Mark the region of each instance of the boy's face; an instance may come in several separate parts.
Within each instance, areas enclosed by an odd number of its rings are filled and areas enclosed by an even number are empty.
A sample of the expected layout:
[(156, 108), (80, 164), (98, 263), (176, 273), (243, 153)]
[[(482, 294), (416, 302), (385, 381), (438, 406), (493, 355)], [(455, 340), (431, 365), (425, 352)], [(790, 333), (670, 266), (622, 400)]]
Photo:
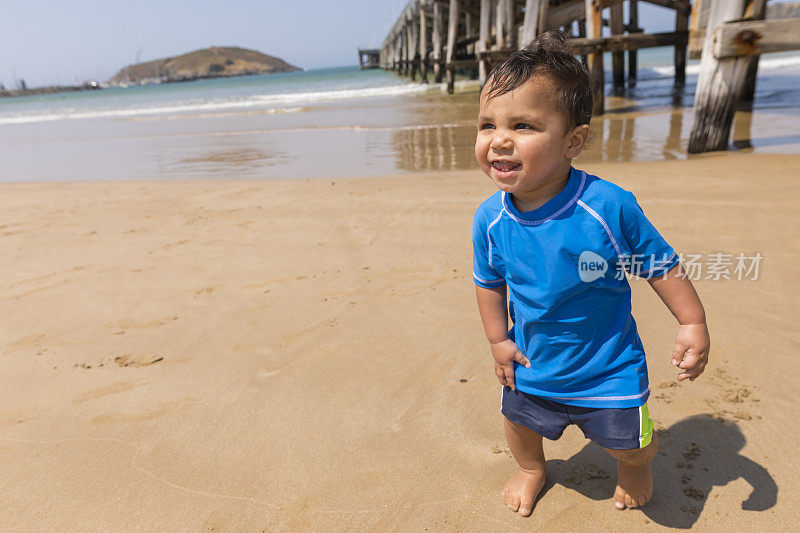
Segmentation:
[(532, 78), (516, 89), (487, 101), (485, 88), (481, 95), (475, 154), (481, 168), (501, 190), (516, 195), (521, 198), (535, 197), (538, 189), (567, 174), (572, 159), (578, 155), (585, 144), (589, 129), (588, 125), (578, 126), (565, 133), (565, 120), (553, 103), (554, 85), (549, 79), (540, 76)]

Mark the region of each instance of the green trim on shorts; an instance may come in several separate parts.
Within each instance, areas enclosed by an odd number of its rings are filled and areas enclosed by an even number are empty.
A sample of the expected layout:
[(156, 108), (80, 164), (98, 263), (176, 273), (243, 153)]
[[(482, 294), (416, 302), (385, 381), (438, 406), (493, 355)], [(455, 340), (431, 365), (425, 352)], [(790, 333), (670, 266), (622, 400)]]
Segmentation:
[(639, 408), (640, 422), (640, 448), (643, 448), (647, 446), (651, 443), (653, 431), (653, 422), (649, 415), (649, 410), (646, 403)]

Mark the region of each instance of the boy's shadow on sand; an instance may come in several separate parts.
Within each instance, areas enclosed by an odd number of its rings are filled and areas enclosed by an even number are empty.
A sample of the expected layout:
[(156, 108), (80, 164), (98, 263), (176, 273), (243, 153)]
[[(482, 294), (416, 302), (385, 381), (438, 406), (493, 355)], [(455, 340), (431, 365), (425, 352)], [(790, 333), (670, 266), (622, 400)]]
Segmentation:
[[(655, 486), (653, 499), (640, 510), (649, 518), (660, 525), (678, 528), (690, 528), (696, 522), (714, 486), (722, 486), (741, 477), (753, 488), (750, 495), (740, 506), (746, 511), (765, 511), (776, 504), (778, 487), (766, 469), (739, 453), (746, 441), (738, 426), (730, 421), (721, 421), (709, 415), (697, 415), (682, 421), (666, 430), (659, 430), (659, 452), (653, 462)], [(555, 484), (561, 484), (595, 500), (612, 499), (616, 477), (616, 462), (606, 451), (590, 442), (579, 452), (568, 460), (547, 460), (548, 480), (539, 498)]]

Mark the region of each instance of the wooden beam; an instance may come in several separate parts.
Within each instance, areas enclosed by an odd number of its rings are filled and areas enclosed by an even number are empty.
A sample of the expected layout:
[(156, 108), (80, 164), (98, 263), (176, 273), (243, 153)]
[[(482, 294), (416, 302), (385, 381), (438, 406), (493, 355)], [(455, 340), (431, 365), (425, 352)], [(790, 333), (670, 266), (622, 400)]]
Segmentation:
[[(745, 80), (745, 84), (742, 90), (737, 108), (751, 108), (754, 97), (758, 67), (759, 59), (759, 55), (752, 55), (749, 60)], [(744, 18), (749, 21), (758, 20), (764, 20), (766, 13), (766, 0), (750, 0), (746, 7)]]
[(498, 0), (501, 2), (505, 2), (504, 13), (506, 19), (504, 25), (506, 32), (506, 46), (510, 48), (517, 48), (517, 43), (518, 37), (516, 23), (516, 16), (517, 8), (515, 0)]
[(428, 83), (428, 64), (429, 64), (427, 51), (428, 49), (428, 29), (427, 14), (424, 8), (420, 8), (419, 13), (419, 43), (420, 65), (421, 72), (420, 73), (422, 83)]
[(640, 33), (596, 39), (582, 38), (574, 38), (567, 41), (576, 54), (582, 55), (603, 50), (612, 52), (634, 50), (645, 48), (668, 46), (674, 46), (675, 44), (686, 43), (688, 40), (688, 33), (677, 34), (673, 32), (668, 33), (646, 34)]
[(700, 71), (696, 88), (692, 123), (688, 147), (688, 153), (698, 153), (727, 149), (733, 117), (746, 74), (747, 66), (747, 57), (719, 59), (713, 55), (715, 29), (728, 22), (740, 19), (744, 12), (744, 0), (728, 0), (713, 3), (709, 16), (709, 20), (701, 60)]
[(455, 48), (459, 18), (459, 0), (449, 0), (448, 38), (447, 39), (446, 62), (446, 70), (447, 92), (451, 94), (454, 92), (455, 72), (450, 66), (455, 59)]
[(410, 44), (409, 46), (411, 71), (410, 75), (411, 81), (415, 80), (419, 64), (417, 59), (419, 48), (419, 17), (417, 13), (415, 13), (413, 8), (409, 10), (410, 14), (409, 25), (411, 29), (410, 38)]
[[(546, 29), (557, 28), (561, 26), (569, 26), (574, 21), (586, 21), (585, 0), (568, 0), (555, 7), (549, 7), (547, 11), (547, 16), (545, 24)], [(601, 0), (600, 5), (601, 9), (623, 3), (625, 0)]]
[(434, 78), (435, 83), (440, 83), (442, 79), (442, 71), (440, 62), (442, 57), (442, 28), (443, 24), (442, 17), (442, 6), (440, 2), (435, 2), (433, 6), (433, 20), (432, 43), (433, 50), (432, 51), (433, 60)]
[[(615, 95), (619, 96), (624, 93), (624, 85), (625, 81), (624, 68), (624, 51), (612, 52), (613, 87)], [(610, 8), (610, 30), (612, 35), (624, 35), (623, 5), (621, 3), (615, 5)]]
[[(638, 75), (637, 52), (635, 49), (628, 51), (628, 87), (631, 88), (636, 87)], [(637, 0), (630, 0), (629, 5), (629, 28), (638, 28), (638, 4)], [(633, 33), (637, 30), (629, 29), (629, 33)]]
[(495, 42), (493, 48), (496, 49), (502, 49), (506, 48), (505, 29), (504, 27), (506, 18), (505, 15), (505, 0), (496, 0), (495, 29)]
[(547, 0), (526, 0), (525, 7), (525, 11), (520, 45), (520, 49), (522, 48), (534, 40), (539, 30), (539, 17), (541, 13), (542, 7), (547, 5)]
[[(685, 86), (685, 74), (687, 55), (687, 49), (686, 44), (676, 44), (674, 48), (674, 66), (675, 72), (674, 87), (679, 88)], [(675, 32), (684, 32), (688, 31), (689, 14), (690, 14), (689, 6), (688, 2), (681, 2), (676, 4), (675, 27)]]
[(715, 58), (722, 59), (759, 54), (800, 49), (800, 19), (780, 19), (776, 20), (737, 22), (728, 23), (715, 29), (713, 53)]
[(480, 22), (479, 23), (479, 40), (477, 44), (477, 56), (479, 60), (478, 71), (478, 78), (482, 86), (486, 81), (488, 70), (488, 63), (484, 55), (489, 48), (490, 21), (491, 15), (491, 0), (481, 0)]
[[(681, 0), (641, 0), (651, 4), (670, 9), (682, 9), (681, 3), (682, 4)], [(723, 1), (728, 1), (726, 0), (720, 0)]]
[[(603, 54), (601, 50), (597, 49), (587, 54), (588, 69), (590, 78), (592, 84), (593, 102), (593, 115), (601, 115), (604, 111), (604, 81)], [(602, 10), (599, 0), (585, 0), (585, 6), (586, 30), (588, 39), (599, 39), (602, 35), (602, 18), (601, 14)]]
[(690, 23), (690, 33), (688, 46), (690, 59), (699, 59), (702, 50), (705, 33), (705, 28), (707, 24), (709, 7), (712, 0), (694, 0), (692, 4)]

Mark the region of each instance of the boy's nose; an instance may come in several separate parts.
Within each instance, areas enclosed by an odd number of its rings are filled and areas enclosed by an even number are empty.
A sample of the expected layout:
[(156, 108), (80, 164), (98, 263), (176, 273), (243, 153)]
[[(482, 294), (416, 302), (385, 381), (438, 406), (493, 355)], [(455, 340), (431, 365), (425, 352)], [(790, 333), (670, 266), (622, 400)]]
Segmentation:
[(490, 146), (493, 149), (509, 149), (513, 147), (513, 143), (510, 137), (507, 133), (502, 130), (498, 130), (492, 137), (492, 140)]

